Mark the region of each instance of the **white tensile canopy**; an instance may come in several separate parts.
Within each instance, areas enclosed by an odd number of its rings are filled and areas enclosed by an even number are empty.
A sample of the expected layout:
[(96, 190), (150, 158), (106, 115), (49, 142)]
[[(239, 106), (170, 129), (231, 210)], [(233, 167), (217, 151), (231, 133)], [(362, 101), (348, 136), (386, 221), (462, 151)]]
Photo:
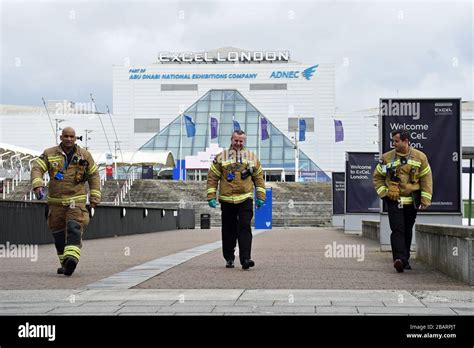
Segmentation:
[[(171, 151), (151, 151), (121, 152), (117, 152), (117, 157), (116, 161), (118, 166), (145, 165), (160, 165), (164, 167), (175, 167), (175, 161), (173, 155)], [(106, 151), (101, 153), (91, 153), (96, 163), (101, 165), (110, 164), (114, 163), (115, 161), (113, 157), (107, 160), (107, 155)]]

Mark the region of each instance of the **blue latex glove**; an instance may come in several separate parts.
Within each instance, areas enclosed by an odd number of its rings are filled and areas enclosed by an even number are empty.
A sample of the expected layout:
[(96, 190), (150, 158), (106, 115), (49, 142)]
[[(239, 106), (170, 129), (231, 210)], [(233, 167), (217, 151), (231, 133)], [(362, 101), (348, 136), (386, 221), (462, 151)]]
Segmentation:
[(42, 187), (35, 189), (35, 193), (37, 200), (42, 200), (40, 199), (44, 198), (44, 191)]
[(208, 203), (209, 207), (214, 208), (216, 208), (217, 203), (216, 199), (212, 199), (208, 201)]
[(261, 207), (265, 202), (264, 200), (258, 199), (257, 198), (256, 203), (257, 209)]

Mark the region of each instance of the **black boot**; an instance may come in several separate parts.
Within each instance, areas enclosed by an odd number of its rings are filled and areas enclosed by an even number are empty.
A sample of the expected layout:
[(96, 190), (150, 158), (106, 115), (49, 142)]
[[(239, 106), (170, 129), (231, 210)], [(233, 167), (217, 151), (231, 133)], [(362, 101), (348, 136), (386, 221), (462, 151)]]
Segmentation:
[(69, 276), (71, 276), (73, 273), (77, 265), (78, 261), (73, 257), (66, 257), (64, 260), (64, 275)]
[(250, 267), (254, 267), (255, 266), (255, 262), (254, 261), (250, 259), (246, 259), (242, 264), (242, 269), (246, 270), (250, 268)]

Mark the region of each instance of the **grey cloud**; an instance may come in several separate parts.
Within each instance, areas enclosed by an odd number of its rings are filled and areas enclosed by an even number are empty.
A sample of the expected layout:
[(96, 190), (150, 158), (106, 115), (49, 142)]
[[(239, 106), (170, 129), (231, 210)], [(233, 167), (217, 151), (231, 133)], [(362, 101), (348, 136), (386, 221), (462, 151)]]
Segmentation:
[[(99, 103), (112, 105), (112, 65), (129, 61), (135, 65), (145, 65), (155, 61), (158, 51), (203, 51), (224, 46), (232, 46), (248, 49), (289, 49), (294, 60), (308, 63), (330, 61), (336, 64), (336, 99), (339, 110), (351, 110), (375, 106), (380, 96), (411, 95), (449, 95), (472, 99), (472, 66), (473, 62), (472, 3), (467, 2), (413, 3), (406, 2), (394, 3), (356, 2), (352, 3), (263, 1), (257, 2), (228, 1), (220, 2), (198, 1), (168, 2), (118, 2), (99, 1), (91, 2), (4, 4), (2, 10), (2, 82), (1, 103), (38, 104), (42, 95), (50, 99), (69, 99), (88, 102), (88, 93), (93, 91)], [(15, 57), (20, 57), (22, 67), (15, 67)]]

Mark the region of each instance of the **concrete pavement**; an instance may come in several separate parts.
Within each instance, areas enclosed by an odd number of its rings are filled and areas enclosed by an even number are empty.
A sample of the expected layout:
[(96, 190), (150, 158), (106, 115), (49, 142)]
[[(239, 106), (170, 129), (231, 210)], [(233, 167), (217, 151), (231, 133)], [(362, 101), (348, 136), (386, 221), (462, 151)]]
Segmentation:
[(54, 274), (56, 263), (53, 245), (40, 246), (40, 256), (37, 262), (19, 259), (0, 259), (0, 274), (2, 278), (0, 294), (0, 315), (285, 315), (474, 315), (474, 288), (446, 276), (413, 259), (414, 270), (399, 275), (392, 267), (390, 253), (380, 252), (376, 243), (358, 236), (348, 236), (338, 230), (327, 228), (279, 228), (256, 234), (253, 241), (253, 256), (257, 266), (245, 272), (237, 264), (235, 269), (225, 269), (220, 247), (220, 233), (218, 229), (204, 230), (185, 230), (85, 241), (83, 258), (75, 274), (69, 278)]

